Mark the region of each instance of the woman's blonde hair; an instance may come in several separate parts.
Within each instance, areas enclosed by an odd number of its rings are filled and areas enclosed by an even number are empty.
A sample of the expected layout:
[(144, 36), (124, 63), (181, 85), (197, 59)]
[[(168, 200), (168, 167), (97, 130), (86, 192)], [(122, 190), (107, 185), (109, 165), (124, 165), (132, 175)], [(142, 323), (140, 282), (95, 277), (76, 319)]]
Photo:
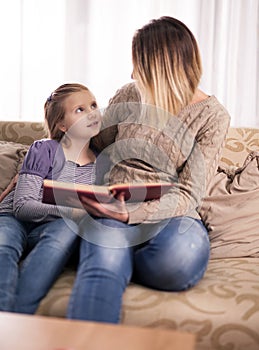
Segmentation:
[(197, 43), (194, 36), (187, 26), (177, 19), (170, 17), (163, 17), (153, 20), (135, 33), (132, 43), (133, 78), (136, 79), (143, 103), (153, 104), (175, 115), (179, 113), (181, 109), (188, 105), (191, 101), (200, 81), (202, 71), (200, 54)]
[(47, 99), (44, 105), (45, 120), (49, 134), (50, 138), (60, 142), (64, 134), (59, 128), (61, 123), (64, 119), (65, 115), (65, 111), (64, 102), (68, 96), (69, 96), (73, 93), (84, 91), (90, 91), (87, 87), (81, 84), (77, 83), (68, 83), (60, 86), (54, 91), (51, 94)]

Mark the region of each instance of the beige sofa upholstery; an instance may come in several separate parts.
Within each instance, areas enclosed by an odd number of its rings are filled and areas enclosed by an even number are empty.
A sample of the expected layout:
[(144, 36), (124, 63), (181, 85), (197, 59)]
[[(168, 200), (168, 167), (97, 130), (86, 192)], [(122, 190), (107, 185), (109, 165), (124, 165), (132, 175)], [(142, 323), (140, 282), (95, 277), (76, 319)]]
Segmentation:
[[(259, 349), (259, 259), (256, 254), (250, 255), (245, 252), (242, 256), (211, 258), (205, 277), (198, 285), (189, 291), (173, 293), (152, 290), (135, 284), (130, 284), (125, 292), (122, 313), (122, 320), (123, 324), (153, 327), (161, 327), (187, 331), (195, 333), (197, 337), (197, 350), (207, 349), (228, 350), (254, 350)], [(259, 151), (259, 129), (245, 128), (230, 128), (221, 160), (221, 165), (227, 165), (231, 167), (241, 166), (249, 153), (253, 151)], [(66, 268), (64, 272), (58, 279), (41, 304), (37, 312), (41, 315), (60, 317), (65, 317), (66, 309), (76, 271), (71, 268)], [(21, 144), (30, 144), (33, 140), (46, 136), (41, 123), (17, 122), (0, 122), (0, 142), (2, 146), (9, 142), (15, 142)], [(254, 243), (259, 250), (259, 244), (256, 238)], [(249, 232), (244, 231), (244, 235), (249, 236)], [(235, 236), (232, 239), (235, 245)], [(255, 240), (253, 235), (250, 240)]]

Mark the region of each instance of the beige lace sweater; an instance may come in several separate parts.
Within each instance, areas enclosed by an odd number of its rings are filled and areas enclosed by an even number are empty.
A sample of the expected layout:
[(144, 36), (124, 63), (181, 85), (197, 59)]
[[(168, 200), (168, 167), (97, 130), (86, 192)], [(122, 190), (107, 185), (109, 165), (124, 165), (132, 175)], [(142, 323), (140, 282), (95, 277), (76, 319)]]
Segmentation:
[(139, 96), (133, 83), (123, 86), (110, 101), (109, 105), (104, 114), (102, 131), (95, 142), (99, 149), (108, 152), (113, 165), (110, 171), (106, 176), (107, 183), (139, 182), (150, 182), (159, 181), (176, 183), (170, 192), (162, 196), (160, 200), (128, 204), (129, 218), (128, 224), (147, 223), (154, 223), (174, 216), (188, 216), (199, 219), (199, 208), (207, 191), (208, 185), (216, 172), (220, 155), (229, 125), (230, 117), (227, 111), (218, 101), (215, 96), (211, 96), (204, 101), (187, 106), (176, 116), (169, 115), (153, 106), (141, 106)]

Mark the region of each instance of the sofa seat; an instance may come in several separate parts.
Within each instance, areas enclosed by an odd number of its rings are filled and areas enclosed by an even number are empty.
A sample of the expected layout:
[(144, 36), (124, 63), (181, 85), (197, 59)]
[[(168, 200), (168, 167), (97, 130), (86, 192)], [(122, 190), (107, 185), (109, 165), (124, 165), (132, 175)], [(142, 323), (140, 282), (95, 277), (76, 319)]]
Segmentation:
[[(220, 259), (210, 260), (206, 275), (200, 283), (189, 291), (172, 293), (152, 290), (132, 283), (127, 289), (123, 299), (122, 324), (176, 329), (197, 334), (197, 349), (201, 350), (216, 349), (237, 349), (252, 350), (259, 349), (259, 258), (233, 258), (231, 259)], [(40, 305), (37, 314), (55, 317), (65, 317), (66, 309), (75, 275), (75, 271), (68, 269), (63, 273)]]

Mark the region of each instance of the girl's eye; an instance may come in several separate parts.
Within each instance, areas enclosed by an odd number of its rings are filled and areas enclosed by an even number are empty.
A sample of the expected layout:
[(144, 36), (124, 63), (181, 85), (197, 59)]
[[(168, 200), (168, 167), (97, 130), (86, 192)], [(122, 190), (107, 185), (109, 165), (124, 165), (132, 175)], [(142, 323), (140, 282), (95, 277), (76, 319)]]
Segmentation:
[(80, 113), (84, 111), (85, 110), (81, 107), (80, 107), (76, 109), (76, 113)]
[(93, 110), (98, 108), (96, 101), (95, 103), (94, 101), (91, 105), (91, 109), (93, 109)]

